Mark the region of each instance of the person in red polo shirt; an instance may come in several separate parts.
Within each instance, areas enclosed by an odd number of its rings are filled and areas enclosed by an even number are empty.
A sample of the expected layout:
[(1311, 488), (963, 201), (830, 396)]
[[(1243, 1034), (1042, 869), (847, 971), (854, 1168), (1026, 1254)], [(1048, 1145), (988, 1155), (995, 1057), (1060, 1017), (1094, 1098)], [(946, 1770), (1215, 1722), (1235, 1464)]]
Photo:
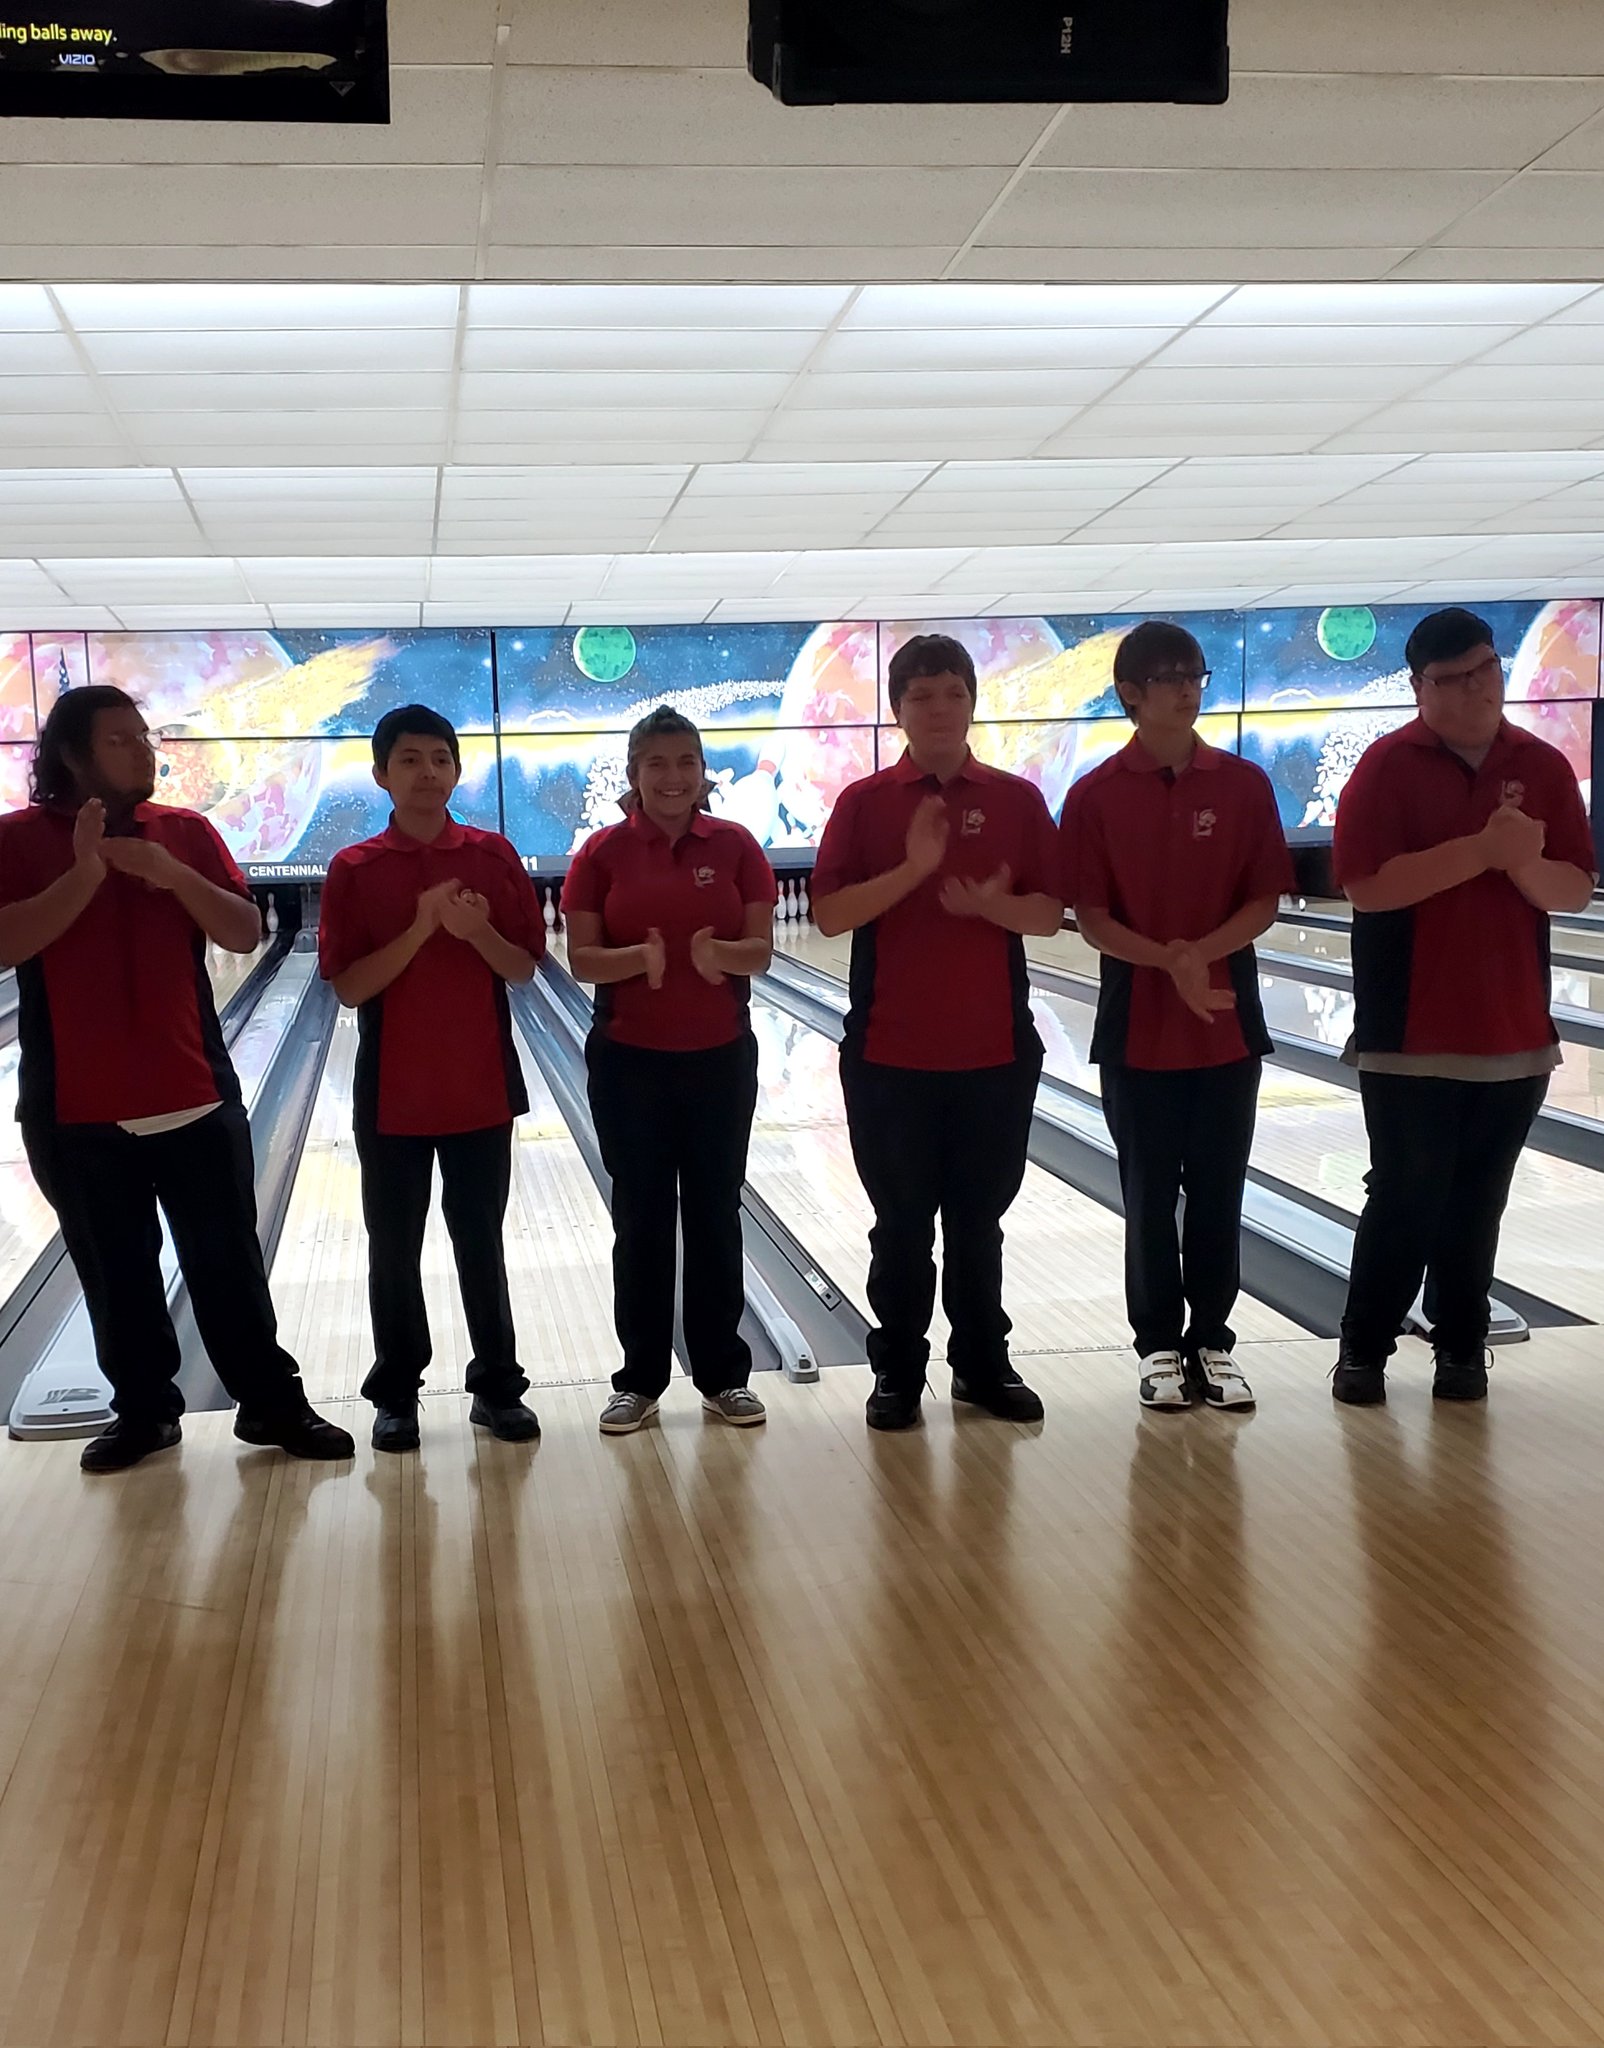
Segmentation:
[[(1256, 766), (1200, 742), (1194, 731), (1208, 674), (1199, 642), (1178, 624), (1148, 620), (1123, 637), (1113, 659), (1114, 685), (1137, 730), (1124, 749), (1071, 789), (1061, 819), (1065, 888), (1083, 936), (1103, 956), (1091, 1058), (1100, 1065), (1103, 1109), (1117, 1149), (1125, 1214), (1125, 1283), (1144, 1406), (1186, 1409), (1198, 1389), (1212, 1408), (1251, 1408), (1255, 1396), (1234, 1357), (1230, 1318), (1240, 1286), (1240, 1221), (1263, 1055), (1271, 1049), (1262, 1014), (1253, 940), (1271, 925), (1294, 876), (1270, 783)], [(1185, 1192), (1184, 1226), (1177, 1231), (1177, 1207)]]
[(1422, 618), (1405, 646), (1419, 716), (1365, 750), (1338, 802), (1333, 843), (1336, 878), (1353, 905), (1354, 1032), (1345, 1056), (1357, 1064), (1371, 1159), (1365, 1203), (1355, 1238), (1333, 1395), (1344, 1403), (1373, 1404), (1385, 1400), (1385, 1366), (1425, 1274), (1437, 1398), (1484, 1399), (1490, 1297), (1501, 1220), (1521, 1150), (1560, 1056), (1550, 1009), (1549, 913), (1583, 908), (1596, 882), (1596, 856), (1576, 777), (1558, 749), (1504, 720), (1504, 672), (1487, 622), (1454, 607)]
[(640, 720), (628, 735), (625, 819), (590, 836), (573, 860), (562, 892), (570, 968), (579, 980), (595, 984), (594, 1026), (587, 1044), (589, 1094), (601, 1156), (612, 1181), (615, 1323), (624, 1358), (599, 1421), (603, 1434), (630, 1434), (652, 1419), (672, 1377), (677, 1225), (683, 1273), (682, 1320), (688, 1362), (706, 1414), (740, 1427), (763, 1423), (765, 1407), (748, 1385), (752, 1356), (739, 1328), (745, 1302), (741, 1194), (757, 1089), (757, 1045), (749, 1023), (749, 979), (769, 966), (777, 888), (763, 849), (745, 827), (707, 814), (704, 753), (696, 725), (664, 705)]
[(387, 831), (335, 855), (323, 891), (319, 936), (321, 970), (345, 1005), (357, 1007), (360, 1034), (353, 1108), (369, 1249), (369, 1295), (376, 1357), (362, 1389), (375, 1408), (373, 1447), (398, 1454), (419, 1447), (418, 1398), (432, 1351), (421, 1277), (421, 1258), (436, 1159), (472, 1352), (466, 1371), (471, 1423), (509, 1442), (537, 1438), (539, 1420), (522, 1399), (529, 1382), (519, 1366), (503, 1244), (503, 1223), (510, 1192), (513, 1119), (529, 1106), (513, 1038), (506, 986), (530, 980), (544, 951), (545, 929), (537, 897), (516, 851), (504, 837), (457, 823), (448, 807), (462, 771), (457, 733), (443, 715), (414, 704), (384, 714), (373, 733), (374, 780), (390, 795), (394, 811)]
[(33, 806), (0, 820), (0, 962), (18, 969), (18, 1118), (35, 1181), (55, 1210), (89, 1310), (99, 1366), (113, 1389), (114, 1422), (80, 1456), (85, 1471), (120, 1471), (180, 1441), (179, 1346), (166, 1304), (158, 1207), (165, 1213), (200, 1335), (220, 1381), (239, 1406), (233, 1433), (243, 1441), (318, 1460), (352, 1456), (352, 1439), (310, 1409), (295, 1361), (281, 1348), (257, 1230), (254, 1160), (239, 1084), (222, 1042), (205, 963), (205, 941), (245, 954), (260, 942), (261, 920), (242, 876), (213, 827), (196, 813), (152, 804), (156, 761), (143, 716), (121, 689), (93, 685), (62, 694), (44, 722), (33, 769)]
[(877, 1325), (867, 1340), (875, 1378), (865, 1417), (874, 1429), (909, 1428), (920, 1421), (936, 1286), (933, 1246), (938, 1214), (943, 1236), (942, 1300), (949, 1323), (953, 1397), (1014, 1421), (1037, 1421), (1043, 1404), (1008, 1362), (1010, 1322), (1002, 1306), (1002, 1218), (1021, 1187), (1043, 1049), (1031, 1019), (1022, 934), (1047, 935), (1062, 924), (1056, 839), (1044, 799), (1032, 784), (977, 761), (967, 743), (978, 695), (972, 658), (958, 640), (925, 633), (900, 646), (887, 668), (890, 704), (908, 745), (897, 764), (844, 789), (822, 836), (813, 877), (812, 910), (821, 933), (854, 933), (841, 1076), (854, 1162), (875, 1212), (867, 1293)]

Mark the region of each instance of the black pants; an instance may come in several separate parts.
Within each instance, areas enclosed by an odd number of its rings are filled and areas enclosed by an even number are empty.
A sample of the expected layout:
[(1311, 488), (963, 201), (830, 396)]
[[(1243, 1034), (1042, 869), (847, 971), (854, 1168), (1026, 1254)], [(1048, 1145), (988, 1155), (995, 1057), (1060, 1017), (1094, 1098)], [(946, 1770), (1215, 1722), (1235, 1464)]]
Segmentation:
[(113, 1124), (23, 1124), (24, 1143), (36, 1183), (53, 1207), (85, 1297), (100, 1368), (112, 1387), (114, 1412), (135, 1427), (176, 1418), (185, 1406), (175, 1380), (181, 1360), (160, 1271), (161, 1233), (158, 1203), (165, 1214), (198, 1329), (216, 1374), (231, 1398), (250, 1414), (275, 1418), (306, 1406), (297, 1363), (280, 1347), (257, 1226), (254, 1164), (247, 1115), (238, 1104), (226, 1104), (194, 1123), (161, 1135), (135, 1137)]
[[(1231, 1351), (1235, 1340), (1229, 1321), (1240, 1289), (1240, 1224), (1243, 1194), (1253, 1134), (1262, 1061), (1254, 1057), (1211, 1068), (1157, 1071), (1110, 1064), (1101, 1068), (1102, 1108), (1117, 1150), (1125, 1215), (1125, 1278), (1127, 1309), (1138, 1356), (1172, 1349), (1193, 1356), (1203, 1347)], [(1178, 1226), (1177, 1209), (1184, 1194), (1184, 1215)]]
[(928, 1072), (869, 1063), (850, 1051), (842, 1055), (841, 1075), (854, 1161), (875, 1212), (867, 1293), (877, 1326), (868, 1337), (869, 1363), (892, 1387), (912, 1393), (923, 1387), (929, 1355), (928, 1332), (936, 1297), (935, 1225), (940, 1216), (943, 1250), (941, 1296), (951, 1331), (947, 1360), (955, 1376), (973, 1384), (995, 1383), (1009, 1368), (1007, 1341), (1012, 1325), (1002, 1306), (1002, 1218), (1021, 1188), (1041, 1058), (1040, 1044), (1007, 1066), (959, 1072)]
[(355, 1139), (361, 1164), (363, 1209), (369, 1241), (369, 1295), (376, 1359), (361, 1392), (377, 1406), (406, 1409), (415, 1403), (433, 1353), (421, 1276), (421, 1254), (432, 1194), (434, 1163), (440, 1161), (443, 1215), (452, 1244), (472, 1352), (465, 1375), (466, 1390), (497, 1404), (517, 1402), (529, 1384), (518, 1364), (503, 1245), (503, 1222), (510, 1191), (512, 1123), (478, 1131), (438, 1136), (382, 1135), (359, 1122)]
[(1480, 1355), (1490, 1326), (1489, 1303), (1501, 1221), (1521, 1149), (1546, 1093), (1548, 1076), (1491, 1083), (1362, 1073), (1360, 1087), (1371, 1158), (1365, 1206), (1356, 1233), (1342, 1331), (1344, 1345), (1359, 1362), (1378, 1363), (1389, 1357), (1424, 1275), (1430, 1272), (1427, 1291), (1433, 1344), (1456, 1358)]
[(614, 1390), (656, 1398), (667, 1388), (672, 1374), (677, 1237), (683, 1274), (681, 1318), (689, 1369), (697, 1389), (709, 1395), (748, 1384), (752, 1355), (739, 1330), (745, 1303), (741, 1194), (757, 1091), (757, 1044), (750, 1032), (725, 1046), (689, 1053), (623, 1047), (594, 1032), (587, 1043), (588, 1093), (603, 1162), (612, 1180), (615, 1324), (624, 1363), (613, 1379)]

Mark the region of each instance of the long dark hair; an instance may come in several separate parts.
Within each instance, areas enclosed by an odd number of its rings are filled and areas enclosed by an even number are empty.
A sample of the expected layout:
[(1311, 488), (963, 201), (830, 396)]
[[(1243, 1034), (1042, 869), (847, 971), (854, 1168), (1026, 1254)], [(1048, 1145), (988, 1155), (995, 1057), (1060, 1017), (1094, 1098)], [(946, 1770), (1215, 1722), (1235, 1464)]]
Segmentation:
[(37, 804), (76, 802), (81, 788), (68, 756), (84, 759), (90, 752), (94, 719), (101, 710), (137, 709), (133, 699), (121, 689), (111, 685), (90, 685), (64, 691), (55, 701), (38, 739), (31, 771), (31, 796)]

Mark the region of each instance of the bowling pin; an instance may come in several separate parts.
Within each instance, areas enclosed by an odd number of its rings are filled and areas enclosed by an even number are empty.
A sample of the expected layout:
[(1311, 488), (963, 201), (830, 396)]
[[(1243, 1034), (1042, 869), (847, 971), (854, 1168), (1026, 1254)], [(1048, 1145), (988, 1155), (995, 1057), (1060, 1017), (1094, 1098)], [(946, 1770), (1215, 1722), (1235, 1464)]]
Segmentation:
[(554, 930), (557, 922), (556, 899), (556, 891), (548, 886), (543, 891), (543, 920), (548, 931)]
[(798, 886), (798, 910), (799, 918), (806, 923), (810, 917), (810, 902), (807, 884), (808, 878), (804, 874)]
[(268, 935), (275, 935), (279, 929), (279, 916), (276, 898), (270, 898), (265, 920), (265, 930)]
[(788, 879), (785, 885), (785, 906), (784, 915), (787, 922), (793, 922), (796, 916), (795, 893), (795, 883)]

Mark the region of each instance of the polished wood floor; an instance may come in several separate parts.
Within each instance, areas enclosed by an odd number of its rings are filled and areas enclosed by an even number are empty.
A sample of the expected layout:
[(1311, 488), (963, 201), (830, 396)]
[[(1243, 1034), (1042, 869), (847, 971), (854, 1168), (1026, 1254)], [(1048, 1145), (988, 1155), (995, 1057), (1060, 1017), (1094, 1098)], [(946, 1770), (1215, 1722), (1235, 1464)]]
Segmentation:
[(1434, 1410), (1413, 1348), (1385, 1412), (1331, 1410), (1322, 1344), (1244, 1346), (1263, 1404), (1254, 1418), (1142, 1416), (1125, 1362), (1110, 1353), (1030, 1361), (1051, 1406), (1038, 1432), (955, 1415), (941, 1395), (919, 1435), (870, 1437), (860, 1419), (866, 1374), (840, 1370), (813, 1388), (765, 1382), (773, 1419), (762, 1433), (708, 1426), (682, 1381), (655, 1430), (612, 1442), (595, 1434), (596, 1386), (542, 1389), (546, 1439), (532, 1453), (475, 1436), (457, 1394), (429, 1398), (421, 1457), (309, 1469), (235, 1445), (221, 1416), (195, 1417), (181, 1450), (119, 1479), (81, 1479), (73, 1444), (0, 1448), (0, 2043), (31, 2044), (1100, 2044), (1593, 2044), (1604, 2038), (1604, 1394), (1595, 1332), (1551, 1334), (1501, 1356), (1487, 1409)]

